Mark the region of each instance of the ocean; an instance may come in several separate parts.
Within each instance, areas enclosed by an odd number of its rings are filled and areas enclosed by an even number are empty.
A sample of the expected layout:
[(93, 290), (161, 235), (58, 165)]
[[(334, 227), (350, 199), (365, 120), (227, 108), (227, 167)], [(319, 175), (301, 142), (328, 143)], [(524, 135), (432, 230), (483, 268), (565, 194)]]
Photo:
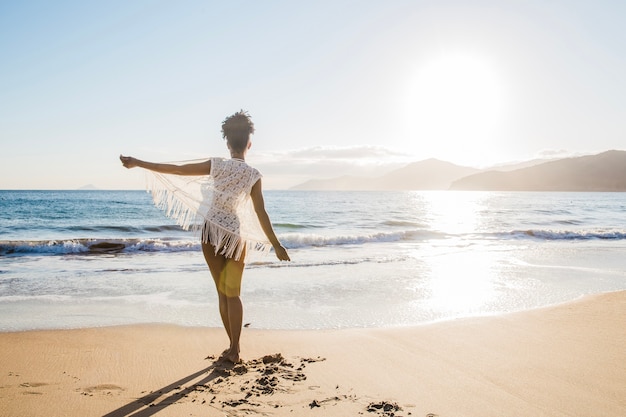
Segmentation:
[[(291, 262), (279, 262), (272, 254), (249, 259), (243, 282), (244, 322), (254, 329), (313, 329), (408, 326), (458, 318), (499, 314), (536, 308), (570, 301), (591, 294), (626, 289), (626, 193), (514, 192), (351, 192), (265, 191), (266, 206), (278, 236), (290, 252)], [(0, 191), (0, 331), (77, 328), (144, 323), (167, 323), (188, 326), (221, 327), (214, 286), (202, 255), (198, 236), (182, 230), (153, 205), (150, 195), (142, 191)]]

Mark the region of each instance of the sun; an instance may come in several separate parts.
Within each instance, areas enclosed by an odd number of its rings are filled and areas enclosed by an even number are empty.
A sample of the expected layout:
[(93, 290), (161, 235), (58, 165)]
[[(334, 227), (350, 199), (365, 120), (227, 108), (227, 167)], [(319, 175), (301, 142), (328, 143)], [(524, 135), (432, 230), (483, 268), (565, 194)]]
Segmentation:
[(495, 132), (503, 111), (503, 90), (499, 75), (489, 61), (479, 56), (463, 53), (450, 53), (441, 55), (420, 65), (408, 89), (407, 122), (416, 147), (420, 154), (428, 153), (432, 156), (444, 159), (464, 159), (466, 163), (475, 156), (486, 156), (493, 151)]

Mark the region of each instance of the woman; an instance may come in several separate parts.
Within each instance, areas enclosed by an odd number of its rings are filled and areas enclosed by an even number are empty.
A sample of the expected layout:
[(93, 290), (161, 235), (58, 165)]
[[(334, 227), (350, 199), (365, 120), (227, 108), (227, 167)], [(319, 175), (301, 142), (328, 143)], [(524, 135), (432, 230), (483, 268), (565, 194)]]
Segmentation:
[[(128, 156), (119, 156), (125, 168), (140, 167), (151, 171), (162, 187), (153, 186), (153, 197), (158, 205), (167, 206), (167, 214), (177, 219), (184, 228), (192, 227), (200, 218), (202, 225), (202, 251), (218, 291), (220, 315), (231, 345), (222, 355), (223, 359), (236, 363), (240, 360), (240, 340), (243, 318), (243, 308), (240, 296), (240, 291), (246, 256), (250, 250), (268, 250), (272, 246), (279, 260), (290, 261), (289, 255), (276, 236), (265, 208), (259, 171), (245, 164), (245, 156), (251, 145), (250, 136), (254, 131), (254, 126), (248, 114), (242, 110), (225, 119), (222, 125), (222, 132), (232, 159), (212, 158), (206, 161), (179, 165), (147, 162)], [(174, 176), (202, 176), (196, 181), (189, 181), (176, 186)], [(197, 192), (189, 191), (195, 187)]]

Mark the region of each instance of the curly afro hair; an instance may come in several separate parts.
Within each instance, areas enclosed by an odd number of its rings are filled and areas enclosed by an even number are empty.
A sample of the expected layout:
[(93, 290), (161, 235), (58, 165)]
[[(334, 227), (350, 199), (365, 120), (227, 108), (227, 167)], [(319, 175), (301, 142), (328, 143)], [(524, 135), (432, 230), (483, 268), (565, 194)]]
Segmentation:
[(250, 135), (254, 133), (254, 125), (247, 111), (241, 110), (240, 111), (226, 118), (222, 123), (222, 135), (229, 145), (234, 151), (241, 152), (245, 149), (248, 144)]

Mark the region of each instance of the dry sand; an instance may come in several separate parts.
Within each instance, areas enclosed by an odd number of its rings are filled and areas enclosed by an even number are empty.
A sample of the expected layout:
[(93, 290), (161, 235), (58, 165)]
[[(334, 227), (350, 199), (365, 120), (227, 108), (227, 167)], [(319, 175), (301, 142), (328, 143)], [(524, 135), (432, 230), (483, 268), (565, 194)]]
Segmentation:
[(151, 325), (56, 331), (38, 331), (0, 334), (0, 417), (47, 416), (234, 416), (255, 415), (278, 416), (499, 416), (594, 416), (615, 417), (626, 416), (626, 291), (600, 295), (554, 307), (494, 317), (474, 318), (407, 328), (306, 331), (275, 331), (244, 329), (241, 353), (245, 363), (229, 367), (214, 360), (228, 343), (223, 330)]

